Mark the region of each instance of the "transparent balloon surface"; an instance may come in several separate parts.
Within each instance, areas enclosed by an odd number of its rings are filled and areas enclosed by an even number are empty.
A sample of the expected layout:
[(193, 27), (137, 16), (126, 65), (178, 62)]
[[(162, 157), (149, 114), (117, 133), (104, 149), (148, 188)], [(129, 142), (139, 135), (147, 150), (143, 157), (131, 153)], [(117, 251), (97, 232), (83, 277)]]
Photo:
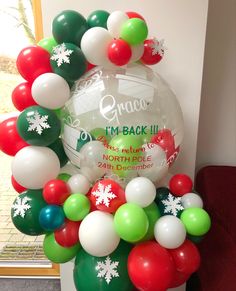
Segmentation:
[(113, 68), (107, 69), (96, 67), (78, 80), (72, 89), (72, 95), (62, 111), (63, 137), (63, 142), (66, 153), (73, 164), (93, 182), (103, 176), (111, 177), (128, 181), (135, 176), (144, 176), (155, 182), (161, 180), (166, 174), (178, 155), (183, 137), (183, 116), (178, 101), (166, 82), (149, 68), (139, 64), (133, 64), (123, 68)]

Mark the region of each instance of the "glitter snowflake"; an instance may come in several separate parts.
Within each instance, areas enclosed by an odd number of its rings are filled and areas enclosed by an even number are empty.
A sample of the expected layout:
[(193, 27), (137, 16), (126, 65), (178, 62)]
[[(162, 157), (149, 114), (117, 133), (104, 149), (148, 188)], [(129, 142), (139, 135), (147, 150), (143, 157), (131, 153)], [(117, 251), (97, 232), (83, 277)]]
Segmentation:
[(26, 118), (29, 123), (29, 126), (27, 131), (35, 131), (40, 135), (42, 134), (44, 129), (50, 128), (50, 126), (47, 121), (48, 119), (48, 115), (42, 115), (41, 117), (38, 111), (36, 111), (33, 117), (30, 117)]
[(109, 256), (107, 256), (105, 260), (106, 261), (98, 261), (96, 266), (96, 270), (99, 271), (97, 275), (98, 278), (105, 278), (107, 284), (109, 284), (114, 277), (119, 277), (119, 274), (116, 269), (118, 268), (119, 262), (117, 261), (112, 262)]
[(64, 43), (63, 43), (60, 45), (56, 46), (53, 50), (53, 55), (51, 56), (51, 60), (53, 60), (57, 62), (57, 66), (59, 67), (64, 63), (70, 63), (70, 56), (73, 52), (73, 50), (67, 49)]
[(164, 45), (164, 39), (163, 39), (159, 41), (155, 38), (153, 38), (153, 42), (149, 45), (152, 49), (152, 55), (154, 55), (159, 54), (162, 58), (164, 54), (164, 52), (166, 49), (166, 47)]
[(27, 210), (28, 210), (32, 207), (27, 203), (32, 200), (28, 197), (24, 197), (24, 198), (17, 197), (16, 201), (15, 202), (12, 206), (12, 207), (14, 210), (13, 218), (14, 217), (15, 217), (19, 215), (20, 215), (23, 219), (25, 215)]
[(98, 190), (92, 192), (92, 195), (96, 197), (96, 205), (103, 204), (108, 207), (109, 207), (110, 203), (111, 200), (117, 197), (111, 190), (112, 187), (111, 184), (110, 184), (106, 186), (101, 183), (99, 183), (98, 186)]
[(185, 209), (184, 208), (181, 203), (181, 197), (174, 197), (173, 195), (169, 194), (166, 200), (162, 200), (163, 205), (165, 206), (164, 211), (164, 213), (170, 213), (174, 215), (175, 217), (176, 215), (177, 217), (178, 211)]

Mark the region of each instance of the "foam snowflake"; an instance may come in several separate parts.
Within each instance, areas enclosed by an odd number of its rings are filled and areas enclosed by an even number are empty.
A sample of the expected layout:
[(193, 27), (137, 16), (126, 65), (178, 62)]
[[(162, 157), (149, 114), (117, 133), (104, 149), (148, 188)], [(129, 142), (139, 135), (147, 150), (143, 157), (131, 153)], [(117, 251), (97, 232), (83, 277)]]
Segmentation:
[(149, 45), (152, 49), (152, 55), (154, 55), (159, 54), (162, 58), (164, 54), (164, 52), (166, 49), (166, 47), (164, 45), (164, 39), (163, 39), (159, 41), (155, 38), (153, 38), (153, 42)]
[(30, 117), (26, 118), (29, 123), (29, 127), (28, 127), (27, 131), (36, 131), (40, 136), (43, 132), (43, 130), (52, 127), (48, 124), (47, 119), (48, 121), (48, 115), (44, 115), (40, 116), (39, 112), (37, 110), (33, 116), (34, 117)]
[(98, 278), (105, 278), (107, 284), (109, 284), (114, 277), (119, 277), (119, 274), (116, 269), (118, 268), (119, 262), (117, 261), (112, 262), (109, 256), (107, 256), (105, 260), (106, 261), (98, 261), (96, 266), (96, 270), (99, 271), (97, 275)]
[(181, 197), (174, 197), (173, 195), (169, 194), (166, 200), (162, 200), (162, 204), (163, 203), (165, 207), (164, 209), (164, 213), (170, 213), (174, 215), (175, 216), (177, 216), (178, 212), (179, 211), (184, 209), (184, 208), (181, 203)]
[(20, 215), (23, 219), (25, 215), (27, 210), (28, 210), (32, 207), (27, 203), (32, 200), (28, 197), (26, 196), (23, 198), (17, 197), (16, 201), (15, 202), (12, 206), (12, 208), (14, 211), (13, 217), (19, 216)]
[(59, 67), (64, 63), (70, 63), (70, 56), (73, 52), (73, 50), (67, 49), (65, 45), (65, 43), (61, 43), (63, 44), (57, 46), (54, 48), (53, 49), (53, 55), (51, 56), (51, 60), (53, 60), (57, 62), (57, 66)]
[(108, 207), (109, 207), (110, 203), (111, 200), (117, 197), (111, 190), (112, 187), (111, 184), (110, 184), (106, 186), (99, 182), (98, 186), (98, 190), (92, 192), (92, 195), (96, 197), (96, 205), (103, 204)]

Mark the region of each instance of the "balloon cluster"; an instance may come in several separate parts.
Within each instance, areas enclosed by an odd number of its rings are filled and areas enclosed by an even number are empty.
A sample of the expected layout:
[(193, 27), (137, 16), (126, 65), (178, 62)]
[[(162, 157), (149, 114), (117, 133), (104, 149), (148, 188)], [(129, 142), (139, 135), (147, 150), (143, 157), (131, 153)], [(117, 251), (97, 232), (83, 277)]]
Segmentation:
[[(20, 74), (26, 81), (16, 87), (12, 93), (12, 100), (16, 108), (21, 112), (18, 117), (9, 118), (0, 124), (0, 149), (5, 153), (14, 157), (12, 164), (12, 185), (19, 194), (12, 205), (11, 215), (13, 223), (18, 230), (27, 235), (45, 235), (43, 246), (45, 254), (53, 263), (65, 263), (75, 258), (74, 279), (77, 290), (84, 291), (97, 290), (130, 290), (161, 291), (183, 284), (200, 265), (200, 255), (193, 242), (199, 241), (210, 229), (210, 218), (206, 211), (202, 209), (203, 203), (199, 195), (193, 191), (193, 184), (190, 178), (183, 174), (173, 176), (169, 182), (169, 187), (156, 187), (156, 182), (165, 175), (168, 169), (166, 159), (172, 164), (179, 151), (179, 145), (182, 139), (182, 115), (175, 100), (166, 88), (166, 83), (159, 78), (158, 88), (154, 81), (156, 77), (141, 65), (128, 65), (127, 70), (132, 71), (130, 82), (128, 74), (124, 77), (119, 70), (120, 80), (115, 71), (94, 70), (90, 77), (82, 77), (86, 71), (98, 65), (110, 69), (138, 61), (148, 65), (157, 63), (162, 59), (164, 51), (163, 42), (155, 39), (147, 39), (148, 31), (146, 22), (142, 16), (134, 12), (125, 13), (117, 11), (110, 14), (105, 11), (95, 11), (86, 19), (76, 11), (66, 10), (53, 19), (53, 38), (45, 38), (36, 45), (22, 49), (17, 59), (17, 67)], [(135, 167), (140, 160), (146, 168), (153, 157), (156, 163), (149, 171), (136, 171), (134, 176), (123, 184), (120, 178), (128, 176), (126, 169)], [(111, 160), (109, 165), (113, 170), (113, 175), (107, 175), (106, 171), (100, 171), (93, 165), (101, 155)], [(68, 163), (68, 156), (73, 164), (82, 168), (72, 175), (60, 169)], [(80, 99), (71, 101), (70, 88), (78, 78), (73, 90), (79, 94)], [(96, 98), (89, 101), (94, 113), (82, 115), (88, 109), (83, 103), (89, 98)], [(111, 95), (119, 87), (117, 83), (125, 85), (117, 99)], [(86, 129), (92, 124), (103, 124), (104, 119), (109, 126)], [(148, 96), (136, 98), (137, 89)], [(143, 78), (137, 78), (133, 71), (140, 71)], [(170, 115), (173, 120), (168, 119), (166, 105), (170, 108)], [(100, 116), (95, 110), (94, 104), (100, 108)], [(78, 113), (81, 120), (75, 118), (74, 111)], [(95, 89), (91, 90), (90, 84), (96, 84)], [(104, 79), (101, 83), (100, 77), (104, 72)], [(105, 92), (105, 96), (100, 97), (100, 91)], [(121, 127), (120, 118), (126, 122)], [(98, 94), (102, 101), (98, 104)], [(114, 74), (117, 80), (110, 79)], [(132, 96), (125, 94), (127, 90)], [(60, 109), (64, 106), (64, 114)], [(117, 174), (119, 178), (112, 179)], [(153, 120), (159, 125), (152, 124)], [(107, 83), (113, 86), (103, 85)], [(142, 126), (138, 122), (146, 124)]]

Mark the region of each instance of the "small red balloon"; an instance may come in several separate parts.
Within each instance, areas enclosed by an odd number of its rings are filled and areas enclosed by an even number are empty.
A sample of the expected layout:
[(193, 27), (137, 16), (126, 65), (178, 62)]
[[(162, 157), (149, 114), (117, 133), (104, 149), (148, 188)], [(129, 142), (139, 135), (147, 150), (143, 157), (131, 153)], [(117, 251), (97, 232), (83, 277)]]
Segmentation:
[(45, 73), (52, 72), (51, 66), (50, 63), (50, 55), (48, 51), (39, 46), (30, 46), (25, 48), (19, 53), (16, 63), (17, 67), (17, 68), (22, 77), (26, 80), (30, 82), (32, 82), (40, 75)]
[(43, 189), (43, 195), (44, 199), (48, 204), (61, 205), (62, 205), (67, 198), (68, 198), (71, 193), (70, 189), (67, 183), (62, 180), (56, 179), (52, 180), (51, 180), (46, 183)]
[(170, 285), (169, 288), (174, 288), (178, 287), (182, 285), (189, 279), (190, 275), (188, 274), (183, 273), (179, 272), (176, 270), (173, 280)]
[(21, 193), (27, 190), (27, 189), (19, 184), (15, 179), (13, 175), (11, 177), (11, 182), (14, 189), (19, 193)]
[(114, 64), (118, 66), (122, 66), (127, 64), (129, 61), (132, 55), (132, 51), (128, 43), (121, 39), (113, 39), (108, 46), (108, 57), (110, 61)]
[(20, 111), (22, 111), (27, 108), (31, 106), (37, 105), (37, 104), (34, 100), (31, 94), (31, 84), (28, 82), (24, 82), (16, 86), (12, 93), (12, 101), (15, 107)]
[(87, 72), (94, 68), (95, 67), (97, 66), (93, 64), (92, 64), (88, 62), (87, 63), (87, 67), (86, 72)]
[(20, 136), (17, 131), (17, 126), (16, 128), (17, 121), (17, 117), (12, 117), (7, 119), (0, 123), (0, 150), (9, 155), (13, 156), (21, 149), (27, 146), (29, 145), (20, 137)]
[(187, 193), (191, 192), (193, 187), (193, 183), (191, 179), (188, 175), (182, 174), (176, 174), (170, 179), (169, 184), (169, 188), (172, 193), (173, 194), (177, 196), (182, 196)]
[(189, 275), (197, 271), (200, 265), (200, 254), (196, 246), (189, 240), (185, 240), (185, 242), (179, 247), (175, 249), (170, 249), (169, 251), (175, 263), (176, 268), (178, 272), (184, 273)]
[(170, 285), (173, 280), (175, 272), (175, 268), (173, 260), (171, 256), (168, 251), (157, 243), (153, 241), (149, 241), (147, 242), (141, 243), (135, 246), (131, 251), (128, 258), (128, 270), (129, 276), (131, 280), (134, 285), (138, 290), (157, 291), (165, 291)]
[(143, 55), (140, 60), (141, 60), (142, 63), (148, 65), (153, 65), (158, 63), (162, 60), (164, 51), (162, 50), (160, 53), (158, 46), (159, 43), (158, 40), (154, 39), (148, 39), (144, 41), (144, 51)]
[(114, 213), (122, 204), (126, 203), (125, 194), (125, 193), (123, 189), (119, 184), (112, 180), (108, 179), (104, 179), (96, 183), (93, 187), (91, 191), (90, 198), (90, 200), (93, 206), (98, 210), (104, 211), (105, 212)]
[(168, 159), (174, 151), (175, 147), (175, 143), (174, 138), (170, 130), (168, 129), (162, 129), (158, 131), (158, 133), (151, 137), (151, 143), (154, 143), (158, 145), (166, 152), (167, 158)]
[(128, 11), (130, 12), (126, 12), (126, 13), (130, 19), (133, 18), (138, 18), (144, 21), (146, 20), (143, 18), (143, 16), (136, 12)]
[(55, 240), (56, 240), (58, 244), (64, 247), (71, 247), (78, 243), (79, 241), (79, 231), (80, 223), (82, 222), (76, 222), (68, 220), (66, 220), (64, 225), (59, 229), (54, 232), (55, 236)]

